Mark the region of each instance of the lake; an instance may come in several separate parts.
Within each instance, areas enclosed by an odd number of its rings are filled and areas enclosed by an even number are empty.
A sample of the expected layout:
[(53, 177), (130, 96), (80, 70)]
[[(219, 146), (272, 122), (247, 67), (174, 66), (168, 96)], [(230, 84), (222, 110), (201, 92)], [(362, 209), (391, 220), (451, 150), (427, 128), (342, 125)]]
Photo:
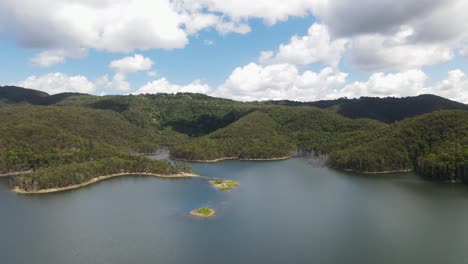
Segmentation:
[[(236, 180), (241, 184), (236, 189), (226, 192), (216, 190), (204, 179), (162, 179), (140, 176), (115, 178), (73, 191), (43, 195), (19, 195), (10, 191), (8, 178), (0, 179), (0, 263), (70, 264), (79, 263), (261, 263), (373, 263), (463, 263), (468, 257), (468, 187), (455, 184), (425, 182), (413, 174), (397, 174), (368, 176), (341, 172), (325, 168), (313, 168), (304, 157), (289, 160), (265, 162), (241, 161), (228, 161), (212, 164), (194, 163), (193, 172), (208, 176)], [(217, 210), (217, 215), (209, 219), (199, 219), (187, 215), (189, 211), (200, 206), (209, 206)]]

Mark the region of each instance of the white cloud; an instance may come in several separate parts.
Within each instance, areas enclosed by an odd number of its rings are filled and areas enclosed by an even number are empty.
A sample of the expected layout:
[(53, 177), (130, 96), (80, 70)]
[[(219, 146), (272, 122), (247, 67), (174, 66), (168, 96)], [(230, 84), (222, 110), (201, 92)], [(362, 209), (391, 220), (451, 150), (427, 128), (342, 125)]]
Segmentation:
[(131, 85), (127, 79), (127, 75), (143, 71), (147, 71), (148, 76), (157, 76), (156, 72), (151, 69), (154, 64), (152, 60), (139, 54), (134, 55), (117, 60), (110, 61), (109, 67), (115, 71), (114, 77), (110, 81), (107, 75), (98, 78), (97, 83), (99, 87), (103, 87), (109, 89), (119, 91), (128, 91), (132, 89)]
[(117, 72), (118, 73), (115, 73), (112, 79), (113, 80), (109, 80), (108, 75), (106, 75), (99, 77), (96, 81), (97, 86), (99, 87), (103, 87), (111, 90), (125, 92), (131, 90), (131, 85), (127, 80), (127, 76), (128, 75)]
[(447, 78), (432, 85), (427, 84), (429, 79), (426, 73), (419, 69), (412, 69), (394, 73), (385, 73), (381, 72), (372, 74), (366, 81), (346, 83), (347, 74), (327, 66), (319, 72), (315, 72), (308, 70), (302, 72), (294, 65), (285, 63), (281, 64), (274, 64), (266, 66), (251, 63), (243, 67), (236, 68), (220, 87), (209, 95), (243, 101), (279, 100), (284, 99), (303, 101), (313, 101), (327, 99), (334, 99), (342, 97), (357, 98), (362, 96), (379, 97), (385, 97), (392, 96), (396, 97), (415, 96), (422, 94), (435, 94), (453, 100), (468, 103), (468, 79), (465, 73), (459, 69), (450, 71)]
[[(173, 84), (164, 78), (149, 82), (133, 94), (176, 93), (185, 92), (198, 93), (244, 101), (286, 99), (304, 101), (313, 101), (325, 99), (335, 99), (340, 97), (357, 98), (363, 96), (382, 97), (393, 96), (397, 97), (414, 96), (421, 94), (435, 94), (456, 101), (468, 103), (468, 79), (466, 74), (460, 69), (449, 71), (447, 78), (431, 85), (427, 85), (428, 77), (422, 70), (410, 70), (391, 74), (378, 73), (372, 74), (367, 81), (346, 84), (347, 75), (327, 66), (319, 72), (308, 71), (300, 72), (296, 66), (289, 64), (276, 64), (268, 66), (263, 66), (252, 63), (235, 69), (230, 76), (215, 92), (207, 85), (198, 80), (186, 85)], [(12, 85), (39, 90), (52, 94), (67, 92), (94, 93), (97, 87), (106, 87), (114, 90), (129, 91), (131, 87), (126, 78), (118, 73), (110, 81), (107, 75), (98, 78), (94, 84), (82, 75), (71, 76), (61, 73), (50, 73), (39, 77), (31, 76)]]
[(85, 58), (88, 54), (87, 50), (83, 48), (79, 48), (77, 49), (70, 49), (66, 50), (62, 49), (54, 50), (47, 50), (40, 53), (31, 59), (31, 62), (35, 65), (41, 67), (49, 67), (58, 64), (63, 64), (67, 58)]
[(267, 23), (271, 25), (279, 21), (285, 21), (291, 16), (297, 16), (302, 17), (311, 13), (313, 7), (324, 0), (290, 0), (286, 1), (282, 0), (238, 0), (234, 1), (218, 0), (175, 0), (175, 5), (180, 9), (198, 13), (201, 10), (207, 10), (212, 13), (221, 13), (234, 21), (238, 21), (253, 18), (263, 19)]
[(217, 14), (204, 13), (200, 11), (188, 12), (184, 10), (181, 14), (181, 18), (185, 27), (185, 31), (190, 35), (195, 34), (204, 29), (208, 28), (213, 27), (222, 34), (233, 33), (245, 34), (250, 32), (251, 30), (250, 26), (244, 22), (227, 20), (227, 19)]
[(65, 74), (61, 73), (50, 73), (39, 77), (31, 76), (26, 79), (15, 84), (16, 85), (22, 87), (43, 91), (52, 94), (67, 92), (92, 93), (95, 91), (95, 84), (89, 81), (86, 77), (79, 75), (73, 76), (69, 76)]
[(453, 57), (453, 51), (454, 45), (447, 43), (412, 43), (411, 39), (415, 34), (414, 29), (407, 27), (402, 27), (398, 32), (393, 35), (384, 35), (378, 34), (358, 36), (352, 39), (348, 51), (346, 55), (350, 62), (362, 69), (372, 71), (387, 69), (394, 69), (403, 70), (417, 68), (427, 65), (432, 65), (451, 60)]
[(468, 79), (465, 73), (459, 69), (449, 71), (447, 79), (444, 80), (437, 83), (433, 86), (429, 88), (430, 92), (449, 99), (466, 103), (468, 103)]
[(155, 71), (153, 70), (149, 71), (148, 70), (147, 75), (150, 77), (155, 77), (159, 74)]
[(332, 39), (330, 35), (327, 26), (315, 23), (310, 27), (307, 36), (293, 36), (289, 43), (280, 45), (278, 51), (264, 51), (260, 53), (259, 61), (264, 64), (283, 63), (288, 63), (296, 65), (307, 65), (319, 62), (323, 62), (335, 68), (337, 68), (342, 57), (360, 69), (368, 71), (376, 71), (388, 69), (404, 70), (417, 68), (428, 65), (433, 65), (451, 60), (454, 56), (453, 50), (457, 46), (457, 42), (430, 43), (431, 42), (414, 42), (413, 39), (417, 36), (414, 28), (407, 26), (401, 26), (399, 30), (394, 33), (380, 34), (368, 34), (360, 35), (349, 38)]
[(259, 60), (262, 63), (289, 63), (297, 65), (306, 65), (322, 61), (327, 63), (337, 69), (341, 56), (344, 51), (347, 40), (343, 39), (332, 40), (329, 34), (327, 27), (323, 25), (315, 23), (310, 27), (306, 36), (293, 36), (288, 44), (281, 45), (276, 53), (269, 51), (262, 52)]
[[(343, 51), (346, 38), (350, 41), (349, 61), (356, 64), (359, 68), (374, 71), (384, 69), (407, 69), (440, 63), (451, 59), (453, 51), (461, 41), (468, 39), (468, 17), (465, 13), (468, 8), (468, 0), (412, 0), (382, 0), (378, 1), (360, 0), (238, 0), (234, 1), (216, 0), (87, 0), (75, 1), (47, 0), (38, 1), (26, 0), (2, 0), (0, 4), (0, 16), (1, 34), (14, 37), (21, 46), (32, 48), (41, 48), (49, 50), (32, 59), (36, 65), (45, 66), (62, 63), (69, 56), (57, 51), (78, 47), (117, 52), (129, 52), (136, 50), (184, 48), (187, 44), (189, 35), (194, 35), (203, 30), (212, 28), (223, 34), (233, 32), (243, 34), (250, 32), (249, 20), (260, 19), (270, 25), (294, 16), (315, 15), (321, 23), (312, 26), (306, 36), (294, 36), (289, 43), (280, 46), (278, 51), (263, 52), (261, 63), (288, 63), (303, 65), (321, 61), (336, 67)], [(399, 37), (401, 42), (395, 42)]]
[[(254, 1), (246, 0), (229, 1), (219, 0), (112, 0), (82, 0), (78, 1), (44, 0), (39, 1), (27, 0), (2, 0), (0, 4), (0, 21), (1, 29), (0, 33), (8, 35), (16, 39), (20, 46), (30, 48), (55, 49), (66, 49), (72, 47), (80, 47), (115, 52), (131, 52), (135, 50), (164, 49), (184, 48), (188, 42), (188, 36), (208, 28), (214, 28), (222, 34), (232, 32), (244, 34), (250, 32), (249, 19), (254, 18), (262, 19), (269, 24), (287, 20), (289, 16), (304, 16), (310, 14), (315, 1), (311, 0), (258, 0)], [(58, 58), (54, 61), (62, 62)]]
[(355, 82), (347, 85), (343, 88), (330, 93), (327, 97), (334, 98), (342, 97), (355, 98), (363, 96), (375, 96), (379, 97), (386, 96), (395, 96), (399, 97), (404, 96), (413, 96), (426, 92), (425, 83), (428, 78), (426, 74), (420, 70), (410, 70), (408, 71), (392, 74), (376, 73), (370, 76), (370, 78), (365, 82)]
[(296, 66), (289, 64), (276, 64), (265, 67), (252, 63), (242, 67), (236, 68), (229, 77), (212, 95), (244, 101), (279, 99), (288, 99), (305, 101), (316, 100), (320, 99), (327, 95), (330, 89), (344, 84), (346, 80), (347, 74), (339, 72), (330, 68), (326, 68), (318, 73), (310, 71), (306, 71), (300, 74)]
[(181, 93), (185, 92), (196, 93), (202, 93), (207, 94), (211, 92), (210, 86), (206, 84), (203, 84), (200, 80), (196, 80), (191, 83), (187, 85), (183, 85), (173, 84), (169, 82), (166, 78), (162, 78), (148, 83), (143, 86), (137, 91), (133, 94), (145, 94), (168, 93)]
[(361, 0), (330, 0), (326, 1), (318, 1), (313, 10), (314, 15), (318, 16), (322, 24), (327, 26), (333, 38), (340, 37), (350, 39), (349, 52), (344, 55), (352, 63), (362, 69), (370, 71), (389, 69), (405, 70), (448, 61), (453, 58), (454, 49), (458, 47), (460, 42), (468, 40), (468, 17), (466, 13), (468, 6), (468, 1), (464, 0), (415, 0), (411, 1), (401, 0), (381, 0), (377, 1)]
[(109, 67), (117, 72), (124, 74), (130, 74), (135, 73), (141, 71), (146, 71), (150, 70), (154, 63), (152, 60), (139, 54), (136, 54), (132, 57), (126, 57), (122, 59), (112, 61), (109, 65)]
[(147, 50), (156, 48), (171, 49), (184, 47), (188, 42), (187, 35), (181, 27), (181, 19), (168, 0), (157, 0), (153, 1), (141, 0), (120, 0), (116, 1), (104, 0), (92, 0), (72, 1), (50, 0), (35, 1), (29, 0), (2, 0), (0, 4), (0, 24), (5, 25), (8, 34), (16, 38), (21, 46), (32, 48), (61, 49), (73, 46), (116, 52), (129, 52), (135, 49)]
[(415, 32), (414, 42), (440, 42), (451, 41), (467, 35), (467, 30), (466, 25), (468, 21), (465, 10), (468, 8), (468, 2), (465, 0), (448, 0), (444, 1), (436, 0), (414, 0), (410, 1), (402, 0), (381, 0), (377, 1), (361, 0), (330, 0), (326, 1), (321, 1), (315, 5), (314, 14), (320, 18), (322, 22), (327, 25), (334, 36), (349, 37), (353, 37), (361, 35), (374, 34), (392, 35), (399, 31), (402, 26), (408, 26), (413, 28)]
[(468, 46), (461, 48), (459, 52), (461, 56), (468, 58)]
[(347, 85), (343, 88), (330, 92), (327, 98), (337, 98), (341, 97), (358, 98), (362, 96), (381, 97), (393, 96), (397, 97), (414, 96), (422, 94), (432, 94), (447, 98), (458, 102), (468, 103), (468, 80), (466, 74), (462, 71), (458, 69), (448, 72), (447, 78), (432, 85), (427, 84), (429, 77), (422, 70), (410, 70), (393, 74), (375, 73), (365, 82), (357, 82)]

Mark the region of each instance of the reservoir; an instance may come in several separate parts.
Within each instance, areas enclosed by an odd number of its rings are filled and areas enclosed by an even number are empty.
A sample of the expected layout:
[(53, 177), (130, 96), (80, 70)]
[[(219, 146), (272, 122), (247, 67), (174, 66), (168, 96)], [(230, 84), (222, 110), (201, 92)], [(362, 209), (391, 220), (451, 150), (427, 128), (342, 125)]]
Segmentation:
[[(314, 168), (305, 157), (279, 161), (225, 161), (217, 163), (192, 163), (193, 171), (201, 175), (238, 181), (239, 186), (230, 191), (218, 191), (205, 179), (162, 179), (140, 176), (114, 178), (79, 189), (58, 193), (38, 195), (20, 195), (10, 191), (8, 178), (0, 178), (0, 264), (30, 263), (41, 264), (123, 263), (200, 263), (282, 263), (340, 263), (446, 263), (460, 264), (468, 258), (468, 187), (460, 184), (426, 182), (413, 174), (365, 175), (346, 173), (326, 168)], [(206, 206), (215, 209), (217, 215), (208, 219), (201, 219), (187, 215), (192, 209)]]

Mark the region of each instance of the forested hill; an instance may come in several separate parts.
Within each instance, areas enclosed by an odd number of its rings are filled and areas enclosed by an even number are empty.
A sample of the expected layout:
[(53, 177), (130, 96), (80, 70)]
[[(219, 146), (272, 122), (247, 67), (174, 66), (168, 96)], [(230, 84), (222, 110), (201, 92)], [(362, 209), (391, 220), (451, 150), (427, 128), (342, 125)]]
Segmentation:
[(0, 86), (0, 105), (3, 104), (9, 105), (20, 104), (43, 105), (52, 105), (57, 103), (71, 96), (78, 95), (84, 95), (79, 93), (63, 93), (54, 95), (50, 95), (44, 92), (39, 91), (31, 89), (29, 89), (13, 86)]
[(141, 128), (131, 123), (118, 113), (106, 110), (99, 110), (81, 107), (67, 107), (19, 105), (21, 106), (9, 106), (0, 108), (0, 160), (0, 174), (23, 172), (29, 172), (24, 176), (18, 176), (14, 181), (14, 185), (24, 190), (36, 190), (46, 188), (56, 188), (81, 183), (90, 179), (107, 173), (132, 172), (145, 172), (169, 174), (189, 171), (185, 168), (173, 167), (169, 164), (131, 154), (135, 152), (147, 152), (154, 151), (159, 145), (163, 144), (160, 133), (155, 130)]
[(468, 110), (468, 105), (446, 99), (442, 97), (427, 94), (413, 97), (398, 98), (394, 97), (381, 98), (375, 97), (362, 97), (358, 99), (352, 99), (342, 98), (334, 100), (326, 100), (311, 102), (301, 102), (285, 100), (246, 103), (199, 94), (182, 93), (175, 95), (166, 94), (130, 96), (106, 96), (102, 97), (76, 93), (64, 93), (52, 95), (35, 90), (12, 86), (0, 87), (0, 105), (15, 105), (20, 104), (43, 105), (63, 105), (82, 106), (100, 109), (112, 110), (120, 113), (132, 122), (137, 123), (141, 126), (155, 125), (170, 126), (176, 131), (193, 136), (204, 135), (226, 126), (260, 107), (270, 105), (293, 106), (312, 106), (332, 111), (346, 117), (354, 119), (363, 118), (374, 119), (386, 123), (390, 123), (440, 110)]
[[(15, 87), (1, 87), (0, 95), (0, 173), (34, 170), (40, 172), (16, 182), (31, 189), (79, 182), (107, 169), (112, 164), (120, 164), (125, 167), (136, 168), (146, 168), (157, 171), (167, 165), (153, 164), (132, 154), (136, 152), (150, 152), (159, 148), (169, 148), (173, 157), (178, 159), (205, 160), (228, 158), (255, 159), (279, 158), (293, 155), (297, 150), (330, 155), (330, 165), (336, 168), (364, 172), (376, 172), (414, 169), (419, 174), (431, 179), (468, 181), (468, 112), (465, 105), (432, 95), (403, 98), (368, 98), (302, 103), (285, 101), (257, 102), (241, 102), (192, 93), (117, 96), (96, 96), (81, 94), (64, 94), (52, 95), (32, 90)], [(84, 172), (87, 176), (82, 178), (80, 170), (70, 178), (60, 178), (56, 172), (87, 168), (89, 163), (97, 170)], [(54, 178), (44, 179), (49, 172), (54, 172)]]
[(392, 125), (380, 136), (371, 140), (356, 142), (353, 146), (331, 153), (331, 165), (338, 168), (372, 172), (414, 169), (420, 175), (428, 179), (458, 181), (468, 183), (468, 111), (438, 111), (432, 113), (405, 120)]
[(393, 97), (382, 98), (372, 97), (362, 97), (358, 99), (350, 99), (342, 98), (334, 100), (328, 100), (312, 102), (277, 101), (269, 101), (269, 103), (277, 105), (298, 106), (313, 106), (334, 111), (346, 117), (353, 118), (368, 118), (378, 120), (387, 123), (391, 123), (415, 116), (433, 112), (437, 110), (468, 110), (468, 105), (453, 101), (434, 95), (421, 95), (414, 97), (397, 98)]

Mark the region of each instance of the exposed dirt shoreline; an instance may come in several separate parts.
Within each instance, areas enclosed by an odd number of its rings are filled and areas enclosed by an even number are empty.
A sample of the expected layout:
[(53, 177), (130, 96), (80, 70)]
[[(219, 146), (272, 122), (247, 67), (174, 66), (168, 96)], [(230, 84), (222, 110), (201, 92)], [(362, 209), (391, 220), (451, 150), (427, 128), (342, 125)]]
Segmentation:
[(217, 159), (209, 160), (197, 160), (179, 159), (175, 159), (175, 160), (187, 162), (207, 163), (214, 163), (223, 161), (227, 160), (231, 160), (250, 161), (269, 161), (286, 160), (291, 158), (294, 156), (286, 156), (284, 157), (273, 158), (261, 159), (246, 159), (235, 157), (226, 157)]
[(8, 177), (22, 175), (32, 173), (32, 170), (29, 171), (17, 172), (8, 173), (4, 174), (0, 174), (0, 177)]
[(343, 171), (350, 172), (365, 174), (374, 175), (382, 174), (399, 173), (407, 173), (415, 171), (411, 169), (403, 170), (395, 170), (381, 171), (373, 172), (363, 171), (359, 171), (347, 169)]
[(21, 194), (43, 194), (59, 192), (75, 189), (81, 188), (95, 183), (101, 181), (116, 177), (126, 176), (139, 175), (149, 176), (161, 178), (175, 179), (178, 178), (187, 178), (198, 177), (198, 175), (191, 173), (184, 173), (168, 175), (157, 174), (153, 173), (139, 172), (132, 173), (121, 173), (102, 176), (97, 177), (83, 183), (64, 187), (38, 190), (24, 190), (17, 187), (12, 189), (15, 192)]

